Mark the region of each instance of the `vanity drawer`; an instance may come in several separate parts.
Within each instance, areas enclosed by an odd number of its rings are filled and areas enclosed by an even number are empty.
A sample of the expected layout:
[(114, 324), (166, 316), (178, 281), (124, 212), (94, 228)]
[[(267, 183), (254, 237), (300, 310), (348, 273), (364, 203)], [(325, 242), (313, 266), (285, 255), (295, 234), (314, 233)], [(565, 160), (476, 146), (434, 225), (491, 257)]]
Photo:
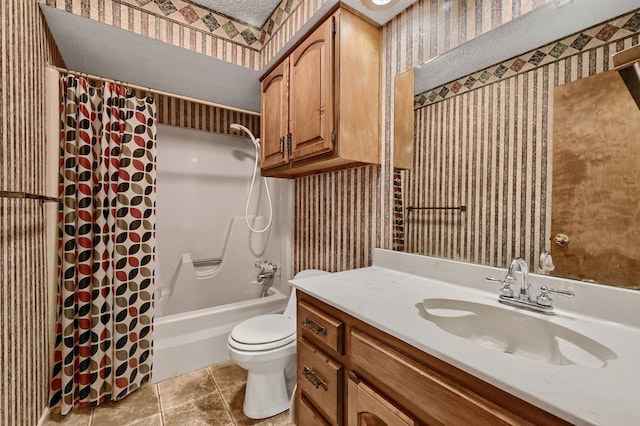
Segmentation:
[(352, 368), (361, 376), (373, 382), (383, 391), (391, 396), (418, 416), (422, 422), (429, 424), (518, 425), (532, 424), (521, 417), (476, 394), (450, 379), (406, 356), (376, 339), (353, 328), (350, 334)]
[(296, 418), (297, 417), (296, 421), (297, 425), (304, 426), (330, 426), (324, 419), (313, 407), (307, 399), (302, 396), (301, 395), (298, 399)]
[(320, 412), (334, 425), (342, 424), (343, 367), (329, 358), (321, 351), (303, 339), (299, 339), (298, 344), (297, 377), (297, 384), (303, 395), (307, 397)]
[(344, 323), (337, 319), (300, 300), (298, 304), (298, 310), (297, 314), (299, 331), (299, 335), (303, 335), (313, 341), (316, 340), (324, 344), (329, 348), (340, 354), (344, 354)]

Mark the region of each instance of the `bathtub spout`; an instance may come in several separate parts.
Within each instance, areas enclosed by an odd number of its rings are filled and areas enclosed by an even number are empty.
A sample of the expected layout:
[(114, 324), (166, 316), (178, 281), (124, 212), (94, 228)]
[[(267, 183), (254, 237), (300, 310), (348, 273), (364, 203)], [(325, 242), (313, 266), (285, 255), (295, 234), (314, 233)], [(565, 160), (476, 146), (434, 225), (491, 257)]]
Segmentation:
[(263, 288), (260, 296), (261, 298), (266, 297), (268, 297), (270, 295), (269, 292), (269, 288), (271, 287), (263, 286)]

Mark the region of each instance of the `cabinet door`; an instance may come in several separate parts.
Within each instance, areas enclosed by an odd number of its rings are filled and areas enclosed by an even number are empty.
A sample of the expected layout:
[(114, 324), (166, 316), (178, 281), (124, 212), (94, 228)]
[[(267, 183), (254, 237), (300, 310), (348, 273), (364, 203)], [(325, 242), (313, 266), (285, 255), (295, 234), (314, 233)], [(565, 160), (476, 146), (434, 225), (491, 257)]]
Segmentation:
[(357, 383), (350, 379), (348, 385), (348, 405), (349, 425), (360, 426), (413, 426), (415, 422), (395, 406), (362, 382)]
[(296, 48), (290, 57), (290, 117), (289, 128), (292, 136), (291, 155), (291, 160), (297, 160), (330, 151), (334, 148), (331, 137), (333, 131), (334, 99), (334, 71), (333, 67), (334, 49), (334, 36), (333, 32), (335, 17), (332, 16), (304, 40), (302, 44)]
[(331, 426), (323, 418), (304, 397), (299, 397), (297, 400), (297, 414), (296, 424), (302, 426)]
[(286, 141), (288, 130), (288, 81), (289, 61), (286, 59), (281, 63), (261, 82), (261, 167), (266, 168), (278, 166), (287, 163), (289, 160), (286, 145)]

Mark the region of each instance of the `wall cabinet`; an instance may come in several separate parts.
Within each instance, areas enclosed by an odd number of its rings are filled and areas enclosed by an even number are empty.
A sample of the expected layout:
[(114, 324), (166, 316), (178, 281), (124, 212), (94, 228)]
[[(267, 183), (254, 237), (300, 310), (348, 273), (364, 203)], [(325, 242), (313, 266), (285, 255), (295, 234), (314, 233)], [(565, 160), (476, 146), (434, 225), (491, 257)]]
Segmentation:
[(262, 176), (291, 177), (329, 168), (366, 163), (380, 164), (380, 51), (381, 47), (380, 29), (342, 7), (334, 11), (261, 79), (261, 160)]
[(296, 411), (299, 425), (399, 426), (428, 424), (433, 425), (563, 425), (568, 424), (561, 419), (415, 348), (298, 290), (298, 342)]

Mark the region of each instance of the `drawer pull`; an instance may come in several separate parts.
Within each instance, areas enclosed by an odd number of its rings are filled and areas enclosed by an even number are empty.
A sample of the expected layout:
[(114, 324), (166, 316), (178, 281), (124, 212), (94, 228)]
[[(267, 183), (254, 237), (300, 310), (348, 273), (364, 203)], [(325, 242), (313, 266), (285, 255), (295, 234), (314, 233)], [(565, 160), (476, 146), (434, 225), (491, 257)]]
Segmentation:
[(323, 391), (328, 391), (328, 387), (326, 383), (321, 380), (312, 370), (305, 366), (303, 370), (303, 373), (307, 380), (313, 384), (316, 388), (317, 389), (321, 387), (325, 390)]
[(317, 334), (320, 334), (327, 335), (327, 331), (326, 328), (320, 325), (307, 317), (306, 316), (303, 322), (303, 326), (309, 329)]

